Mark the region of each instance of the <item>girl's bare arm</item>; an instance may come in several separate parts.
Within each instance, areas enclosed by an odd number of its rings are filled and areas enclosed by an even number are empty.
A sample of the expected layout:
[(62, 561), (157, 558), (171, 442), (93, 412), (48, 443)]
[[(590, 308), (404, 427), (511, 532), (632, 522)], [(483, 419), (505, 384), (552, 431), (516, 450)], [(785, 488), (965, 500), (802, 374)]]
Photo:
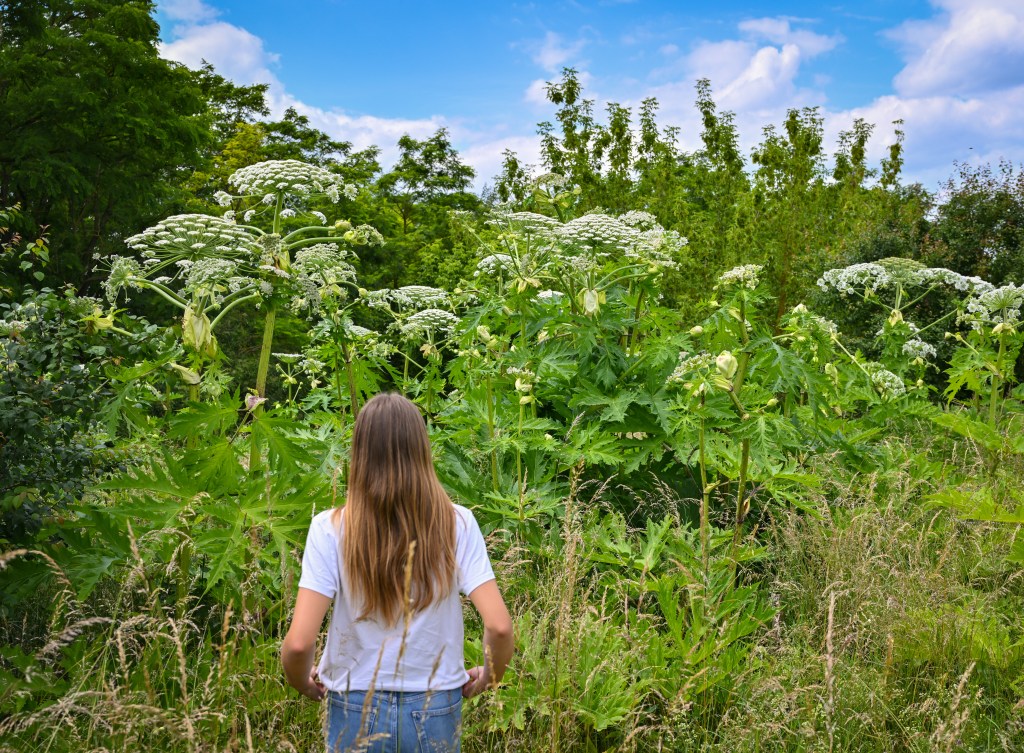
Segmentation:
[(310, 589), (299, 588), (294, 614), (290, 628), (282, 643), (281, 654), (286, 678), (289, 684), (304, 695), (314, 700), (322, 700), (326, 690), (316, 677), (313, 667), (315, 649), (325, 615), (332, 602), (331, 598)]
[(463, 688), (463, 696), (471, 697), (499, 683), (511, 658), (514, 648), (513, 625), (509, 613), (495, 581), (492, 580), (482, 584), (470, 593), (470, 599), (480, 615), (484, 625), (484, 666), (469, 670), (470, 679)]

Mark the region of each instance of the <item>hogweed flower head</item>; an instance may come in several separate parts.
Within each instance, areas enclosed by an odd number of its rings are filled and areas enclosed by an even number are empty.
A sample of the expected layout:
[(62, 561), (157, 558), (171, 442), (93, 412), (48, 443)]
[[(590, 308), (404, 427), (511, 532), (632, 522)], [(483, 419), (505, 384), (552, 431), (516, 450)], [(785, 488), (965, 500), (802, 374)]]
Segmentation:
[(718, 286), (724, 287), (733, 286), (746, 288), (751, 290), (756, 289), (760, 281), (760, 274), (764, 268), (763, 265), (749, 264), (736, 267), (726, 272), (719, 277)]
[(107, 279), (103, 284), (107, 299), (111, 304), (115, 302), (119, 291), (123, 288), (138, 289), (139, 285), (137, 280), (143, 278), (144, 274), (138, 261), (133, 258), (121, 256), (113, 260)]
[(872, 293), (888, 286), (891, 282), (891, 278), (887, 270), (881, 265), (874, 263), (861, 263), (838, 269), (827, 270), (816, 283), (824, 291), (833, 288), (845, 296), (856, 293), (861, 288)]
[(426, 309), (449, 305), (450, 301), (448, 293), (442, 289), (417, 285), (410, 285), (391, 291), (391, 299), (403, 309)]
[(312, 280), (319, 287), (322, 296), (341, 295), (342, 291), (339, 285), (355, 283), (356, 272), (354, 267), (345, 260), (348, 254), (332, 243), (322, 243), (300, 248), (290, 266), (293, 273)]
[(257, 238), (249, 231), (224, 218), (199, 214), (183, 214), (169, 217), (142, 232), (126, 239), (126, 245), (147, 259), (189, 258), (194, 259), (206, 257), (243, 258), (258, 256), (260, 252)]
[(236, 188), (241, 195), (250, 196), (262, 196), (265, 203), (273, 203), (265, 201), (267, 196), (274, 196), (280, 193), (303, 196), (314, 194), (325, 194), (333, 203), (337, 203), (343, 195), (352, 197), (355, 187), (347, 186), (339, 176), (321, 167), (294, 160), (269, 160), (239, 169), (228, 178), (229, 184)]
[(1000, 334), (1009, 330), (1015, 330), (1021, 321), (1021, 309), (1024, 304), (1024, 286), (1018, 287), (1011, 283), (999, 288), (994, 288), (977, 294), (969, 300), (966, 307), (967, 311), (961, 318), (969, 323), (973, 329), (979, 330), (987, 325), (1000, 330), (994, 334)]
[(452, 333), (459, 323), (459, 318), (450, 312), (433, 308), (428, 308), (411, 315), (400, 324), (399, 328), (403, 337), (412, 340), (427, 336), (431, 336), (438, 333), (446, 336)]
[(906, 394), (906, 387), (902, 379), (894, 373), (886, 369), (880, 364), (873, 362), (867, 362), (864, 367), (870, 377), (872, 383), (876, 390), (884, 396), (894, 397), (898, 397)]
[(696, 374), (700, 372), (706, 372), (715, 361), (715, 357), (708, 353), (704, 352), (697, 354), (691, 354), (683, 350), (679, 355), (678, 364), (671, 374), (668, 379), (668, 383), (683, 383), (690, 379)]

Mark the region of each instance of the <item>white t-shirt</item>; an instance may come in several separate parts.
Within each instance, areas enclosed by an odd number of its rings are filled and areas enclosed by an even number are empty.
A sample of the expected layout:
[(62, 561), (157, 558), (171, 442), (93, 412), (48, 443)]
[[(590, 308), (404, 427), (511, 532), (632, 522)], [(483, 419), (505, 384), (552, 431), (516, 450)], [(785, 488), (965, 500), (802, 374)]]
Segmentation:
[(471, 511), (456, 504), (456, 586), (445, 600), (436, 602), (413, 616), (407, 633), (402, 619), (390, 630), (373, 618), (357, 620), (359, 609), (343, 585), (338, 533), (332, 521), (333, 508), (317, 514), (311, 524), (303, 557), (299, 587), (309, 589), (334, 599), (327, 640), (318, 668), (320, 679), (328, 689), (336, 691), (375, 689), (414, 692), (459, 688), (469, 679), (464, 666), (464, 629), (460, 593), (467, 594), (494, 577), (480, 529)]

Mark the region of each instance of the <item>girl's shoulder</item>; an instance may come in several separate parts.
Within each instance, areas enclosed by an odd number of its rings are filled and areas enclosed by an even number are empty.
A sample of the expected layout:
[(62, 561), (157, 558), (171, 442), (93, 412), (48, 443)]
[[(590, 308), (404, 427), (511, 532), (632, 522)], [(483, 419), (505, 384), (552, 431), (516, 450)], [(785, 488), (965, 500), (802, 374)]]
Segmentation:
[(320, 536), (328, 536), (332, 538), (337, 537), (341, 520), (341, 507), (334, 507), (322, 511), (316, 514), (311, 521), (310, 530)]
[(452, 503), (456, 513), (456, 534), (458, 540), (462, 540), (466, 534), (475, 531), (479, 531), (479, 525), (472, 510), (459, 504)]

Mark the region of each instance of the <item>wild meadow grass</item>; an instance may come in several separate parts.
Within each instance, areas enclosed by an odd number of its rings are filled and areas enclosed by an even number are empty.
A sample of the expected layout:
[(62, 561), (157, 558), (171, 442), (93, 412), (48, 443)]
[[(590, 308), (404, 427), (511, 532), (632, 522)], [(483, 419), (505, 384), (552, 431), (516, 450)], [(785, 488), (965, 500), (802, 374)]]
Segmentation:
[[(495, 565), (517, 624), (517, 653), (502, 690), (465, 704), (465, 751), (1017, 751), (1024, 747), (1024, 709), (1019, 686), (1024, 673), (1020, 615), (1024, 612), (1024, 583), (1019, 568), (1006, 562), (1007, 530), (992, 523), (971, 523), (921, 501), (936, 489), (915, 475), (923, 456), (908, 443), (896, 442), (891, 449), (904, 457), (898, 471), (881, 476), (831, 470), (829, 483), (818, 491), (819, 515), (780, 510), (760, 521), (768, 553), (739, 576), (766, 582), (770, 613), (751, 636), (751, 647), (724, 684), (703, 682), (712, 670), (693, 657), (694, 674), (666, 685), (650, 643), (659, 619), (643, 607), (651, 593), (607, 586), (587, 554), (586, 511), (602, 507), (602, 489), (590, 487), (568, 501), (566, 522), (547, 559), (496, 534), (493, 538)], [(39, 676), (0, 691), (6, 712), (0, 724), (0, 751), (305, 751), (321, 749), (322, 709), (286, 688), (277, 653), (287, 620), (287, 602), (222, 606), (195, 595), (183, 609), (159, 583), (174, 583), (174, 575), (143, 560), (135, 547), (136, 559), (118, 578), (79, 602), (57, 565), (29, 551), (13, 557), (38, 560), (51, 574), (21, 614), (1, 624), (3, 644), (33, 658)], [(18, 698), (51, 696), (18, 712)], [(728, 621), (710, 626), (713, 634), (729, 631)], [(680, 500), (651, 500), (659, 511)], [(713, 654), (716, 663), (726, 659), (728, 646)], [(477, 629), (468, 611), (467, 635)]]

